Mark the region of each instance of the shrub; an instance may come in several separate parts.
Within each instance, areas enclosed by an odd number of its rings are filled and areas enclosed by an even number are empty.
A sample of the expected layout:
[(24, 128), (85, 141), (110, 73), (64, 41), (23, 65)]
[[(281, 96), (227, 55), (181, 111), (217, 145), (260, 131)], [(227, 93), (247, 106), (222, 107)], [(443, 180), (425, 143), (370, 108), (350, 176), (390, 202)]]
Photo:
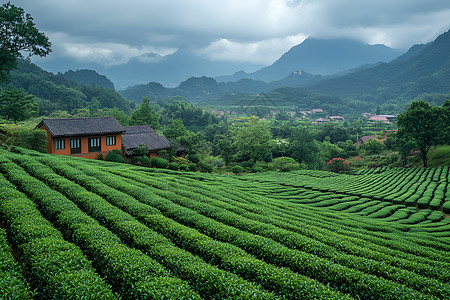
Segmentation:
[(269, 165), (270, 169), (274, 170), (278, 170), (284, 172), (291, 171), (299, 169), (299, 163), (298, 163), (293, 159), (289, 157), (278, 157), (273, 160)]
[(180, 164), (179, 167), (180, 170), (183, 171), (187, 171), (188, 169), (188, 165), (186, 164)]
[(175, 162), (171, 162), (170, 164), (169, 162), (168, 168), (171, 170), (177, 171), (178, 169), (178, 164)]
[(195, 163), (191, 163), (188, 167), (190, 171), (195, 172), (196, 172), (197, 168), (197, 164)]
[(242, 166), (238, 165), (234, 166), (231, 169), (232, 172), (236, 174), (240, 174), (243, 173), (244, 169)]
[(200, 161), (198, 164), (198, 168), (201, 170), (199, 171), (211, 173), (213, 170), (213, 164), (209, 163), (207, 163), (204, 161)]
[(345, 159), (338, 157), (340, 158), (334, 158), (327, 163), (326, 169), (332, 172), (341, 173), (339, 172), (344, 172), (349, 170), (349, 162), (344, 160)]
[(151, 167), (162, 168), (167, 168), (168, 166), (168, 161), (162, 158), (158, 157), (153, 157), (150, 162)]
[(182, 157), (174, 157), (171, 159), (179, 165), (183, 164), (188, 165), (189, 163), (189, 162), (186, 158)]
[(105, 161), (109, 161), (121, 163), (125, 163), (126, 161), (120, 153), (122, 151), (118, 150), (113, 150), (109, 152), (104, 158)]
[(370, 140), (362, 145), (363, 149), (367, 151), (370, 154), (380, 154), (384, 149), (385, 151), (386, 147), (383, 143), (383, 142), (377, 139), (370, 139)]
[(197, 164), (199, 163), (201, 158), (199, 154), (192, 154), (188, 155), (187, 159), (193, 163)]
[(132, 163), (135, 164), (139, 165), (143, 165), (147, 166), (150, 165), (150, 161), (149, 157), (145, 156), (137, 156), (132, 158)]
[(249, 168), (253, 167), (254, 163), (252, 160), (247, 160), (249, 161), (244, 161), (240, 163), (240, 167), (241, 166), (244, 168)]

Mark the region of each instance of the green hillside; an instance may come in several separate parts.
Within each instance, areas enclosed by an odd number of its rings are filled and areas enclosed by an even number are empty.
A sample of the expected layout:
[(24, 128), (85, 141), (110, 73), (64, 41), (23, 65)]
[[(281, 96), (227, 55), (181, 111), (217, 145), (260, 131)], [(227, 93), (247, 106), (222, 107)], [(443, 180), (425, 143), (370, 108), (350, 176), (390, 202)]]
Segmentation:
[[(101, 87), (101, 84), (95, 85), (84, 85), (75, 81), (76, 77), (70, 80), (60, 73), (56, 75), (46, 71), (26, 60), (18, 60), (18, 69), (11, 71), (11, 80), (0, 85), (0, 89), (10, 86), (16, 89), (21, 89), (34, 96), (33, 100), (39, 104), (39, 115), (48, 115), (53, 112), (59, 110), (63, 110), (72, 113), (79, 109), (104, 109), (116, 107), (124, 112), (129, 113), (135, 106), (135, 102), (132, 103), (124, 99), (119, 93), (112, 89)], [(93, 71), (86, 72), (91, 75), (90, 79), (92, 84), (92, 75)], [(67, 76), (78, 74), (79, 77), (81, 73), (72, 73)]]
[[(13, 153), (0, 149), (0, 246), (2, 250), (2, 276), (0, 280), (2, 296), (19, 295), (21, 299), (58, 299), (77, 298), (106, 299), (250, 299), (450, 299), (450, 220), (443, 212), (450, 213), (449, 168), (376, 169), (350, 175), (304, 170), (288, 173), (267, 173), (241, 176), (178, 172), (38, 153), (15, 148)], [(20, 260), (13, 259), (13, 253), (19, 254)]]
[(375, 101), (382, 103), (390, 99), (400, 98), (409, 100), (423, 93), (446, 93), (450, 92), (449, 78), (450, 72), (450, 30), (438, 36), (435, 41), (426, 45), (419, 47), (412, 47), (408, 53), (389, 63), (380, 64), (374, 67), (360, 70), (343, 76), (326, 78), (315, 85), (311, 89), (317, 92), (348, 97), (355, 97), (364, 98), (369, 101)]

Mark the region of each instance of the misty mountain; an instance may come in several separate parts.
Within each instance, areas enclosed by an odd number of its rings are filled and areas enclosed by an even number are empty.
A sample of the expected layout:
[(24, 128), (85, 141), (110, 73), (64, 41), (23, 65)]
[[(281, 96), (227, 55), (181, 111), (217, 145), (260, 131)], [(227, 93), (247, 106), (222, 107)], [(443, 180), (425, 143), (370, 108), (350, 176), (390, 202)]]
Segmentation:
[(177, 86), (183, 81), (190, 77), (213, 76), (217, 76), (223, 74), (230, 74), (240, 69), (251, 70), (256, 70), (262, 67), (262, 65), (247, 63), (223, 61), (213, 61), (205, 57), (195, 54), (194, 51), (187, 48), (180, 48), (175, 53), (164, 56), (153, 53), (148, 53), (132, 58), (126, 63), (118, 65), (106, 66), (97, 63), (89, 62), (80, 62), (74, 59), (66, 58), (54, 58), (38, 59), (35, 63), (44, 69), (55, 73), (69, 70), (86, 69), (90, 69), (107, 76), (114, 84), (117, 89), (123, 89), (129, 86), (151, 82), (158, 82), (167, 87), (172, 87)]
[(114, 84), (104, 75), (99, 75), (96, 71), (92, 70), (83, 69), (81, 70), (75, 70), (77, 71), (69, 70), (62, 75), (67, 79), (75, 81), (82, 85), (90, 86), (92, 85), (98, 87), (103, 87), (103, 88), (115, 90)]
[(182, 82), (179, 86), (172, 88), (167, 88), (159, 83), (153, 82), (146, 84), (141, 84), (129, 87), (118, 92), (125, 98), (140, 103), (143, 97), (148, 97), (154, 101), (158, 101), (164, 98), (176, 96), (181, 96), (195, 103), (207, 99), (216, 98), (228, 94), (251, 94), (258, 93), (288, 86), (301, 88), (310, 84), (317, 78), (314, 75), (299, 71), (290, 74), (286, 77), (280, 80), (268, 83), (260, 80), (246, 79), (242, 79), (235, 82), (219, 83), (213, 78), (204, 76), (200, 77), (192, 77)]
[(219, 76), (215, 78), (220, 82), (235, 81), (245, 78), (268, 81), (278, 80), (297, 70), (303, 70), (309, 73), (321, 75), (329, 75), (349, 70), (364, 65), (390, 61), (401, 54), (400, 50), (393, 49), (383, 45), (369, 45), (358, 41), (347, 39), (328, 39), (330, 40), (312, 38), (308, 38), (300, 44), (293, 47), (276, 61), (271, 65), (252, 73), (246, 73), (241, 71), (229, 76)]
[(374, 101), (381, 103), (391, 99), (399, 98), (411, 100), (418, 95), (425, 93), (445, 93), (450, 92), (450, 30), (437, 37), (433, 42), (423, 45), (418, 45), (411, 47), (409, 51), (403, 55), (389, 63), (380, 64), (374, 67), (360, 70), (342, 76), (331, 78), (325, 78), (310, 88), (315, 92), (358, 98), (365, 98), (369, 101)]

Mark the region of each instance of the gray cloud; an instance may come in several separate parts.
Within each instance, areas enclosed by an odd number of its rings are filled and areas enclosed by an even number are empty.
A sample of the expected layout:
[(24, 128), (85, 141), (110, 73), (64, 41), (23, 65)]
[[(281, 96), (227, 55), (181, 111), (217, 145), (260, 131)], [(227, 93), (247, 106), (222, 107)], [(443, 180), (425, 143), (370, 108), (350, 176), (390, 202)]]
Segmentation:
[(193, 0), (189, 1), (173, 0), (127, 0), (41, 0), (37, 1), (17, 0), (12, 3), (20, 6), (33, 16), (39, 29), (49, 35), (54, 46), (54, 56), (70, 56), (82, 61), (91, 60), (106, 65), (125, 63), (131, 57), (148, 52), (155, 52), (163, 55), (171, 53), (181, 46), (188, 46), (199, 54), (214, 60), (225, 60), (244, 61), (269, 64), (309, 35), (326, 38), (342, 37), (353, 38), (370, 43), (383, 43), (392, 47), (405, 49), (417, 43), (429, 42), (450, 27), (450, 2), (446, 0), (364, 0), (230, 0), (226, 1), (210, 0)]

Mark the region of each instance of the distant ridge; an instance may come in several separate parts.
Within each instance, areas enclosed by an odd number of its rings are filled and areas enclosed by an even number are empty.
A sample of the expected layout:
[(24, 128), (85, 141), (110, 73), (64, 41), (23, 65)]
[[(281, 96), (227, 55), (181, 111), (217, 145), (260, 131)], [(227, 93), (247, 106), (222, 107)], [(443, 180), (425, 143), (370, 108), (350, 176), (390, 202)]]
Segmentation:
[(271, 65), (252, 73), (238, 72), (230, 76), (220, 76), (215, 78), (220, 82), (235, 81), (244, 78), (268, 81), (278, 80), (297, 70), (303, 70), (309, 73), (321, 75), (329, 75), (360, 67), (358, 66), (382, 62), (387, 62), (397, 57), (401, 52), (383, 45), (370, 45), (357, 41), (349, 39), (332, 39), (328, 40), (312, 38), (308, 38), (300, 44), (293, 47), (276, 61)]
[(349, 97), (361, 97), (365, 95), (375, 101), (384, 101), (398, 97), (411, 99), (423, 93), (445, 93), (450, 92), (450, 32), (448, 31), (439, 36), (432, 42), (425, 45), (416, 45), (410, 48), (408, 52), (389, 63), (380, 64), (374, 67), (360, 70), (339, 77), (327, 78), (312, 86), (312, 90), (322, 93), (331, 94)]

